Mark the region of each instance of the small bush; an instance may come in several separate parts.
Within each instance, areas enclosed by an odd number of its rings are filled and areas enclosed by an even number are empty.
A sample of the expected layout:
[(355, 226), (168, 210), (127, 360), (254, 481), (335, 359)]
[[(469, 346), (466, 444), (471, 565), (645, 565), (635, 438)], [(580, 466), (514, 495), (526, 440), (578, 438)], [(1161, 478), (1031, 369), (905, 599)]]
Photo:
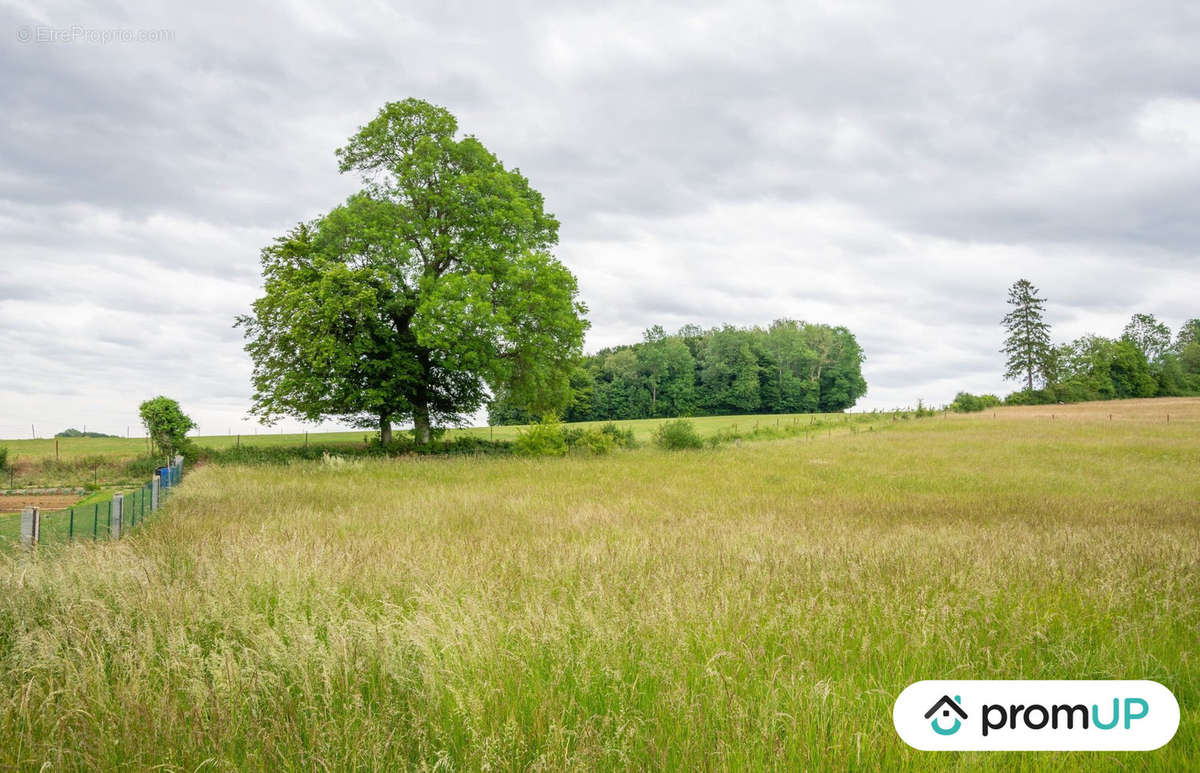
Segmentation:
[(637, 445), (632, 429), (622, 429), (612, 422), (608, 422), (601, 427), (599, 432), (611, 438), (617, 447), (626, 448), (635, 448)]
[(1000, 398), (991, 394), (986, 394), (977, 396), (967, 392), (959, 392), (949, 406), (950, 410), (961, 413), (970, 412), (977, 412), (1003, 404)]
[(554, 419), (546, 419), (539, 423), (530, 425), (528, 429), (519, 433), (512, 445), (513, 450), (517, 455), (534, 457), (541, 456), (564, 456), (568, 450), (567, 441), (561, 423)]
[(0, 446), (0, 472), (8, 472), (8, 450), (6, 446)]
[(1051, 390), (1043, 389), (1038, 390), (1022, 390), (1008, 395), (1004, 402), (1007, 405), (1038, 405), (1053, 404), (1059, 401), (1056, 395)]
[(922, 399), (918, 399), (917, 407), (914, 412), (914, 416), (917, 418), (922, 418), (936, 415), (937, 411), (935, 409), (925, 406)]
[(512, 452), (513, 444), (508, 441), (495, 441), (477, 437), (464, 435), (455, 437), (451, 439), (432, 443), (426, 446), (417, 447), (414, 452), (427, 455), (507, 454)]
[(327, 451), (347, 456), (383, 456), (387, 452), (378, 445), (346, 444), (313, 444), (309, 446), (263, 446), (245, 445), (220, 449), (204, 449), (202, 457), (204, 461), (222, 465), (285, 465), (295, 460), (307, 460), (312, 461), (322, 459)]
[(631, 448), (636, 446), (632, 430), (622, 430), (615, 423), (609, 422), (599, 428), (584, 429), (580, 427), (563, 427), (562, 434), (568, 449), (600, 455), (607, 454), (616, 448)]
[(693, 422), (686, 419), (677, 419), (662, 424), (655, 430), (654, 437), (656, 444), (665, 449), (673, 450), (703, 448), (704, 442), (696, 430)]
[(612, 436), (599, 430), (592, 429), (583, 432), (574, 446), (580, 448), (585, 449), (592, 454), (601, 455), (606, 455), (617, 447), (617, 443)]

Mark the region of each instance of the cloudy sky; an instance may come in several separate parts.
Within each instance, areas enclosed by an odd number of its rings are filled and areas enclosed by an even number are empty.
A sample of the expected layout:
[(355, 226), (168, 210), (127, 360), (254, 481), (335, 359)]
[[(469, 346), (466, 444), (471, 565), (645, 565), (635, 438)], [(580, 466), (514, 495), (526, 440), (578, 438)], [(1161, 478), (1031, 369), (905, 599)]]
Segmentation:
[(650, 324), (764, 324), (780, 316), (847, 325), (866, 349), (867, 409), (949, 401), (957, 390), (1007, 392), (999, 349), (1007, 285), (1025, 276), (1044, 291), (1056, 340), (1091, 332), (1115, 336), (1133, 312), (1152, 312), (1173, 328), (1200, 311), (1200, 5), (1193, 2), (913, 2), (647, 3), (479, 2), (180, 4), (0, 0), (0, 437), (48, 435), (69, 425), (137, 435), (136, 404), (154, 393), (175, 396), (206, 433), (249, 432), (249, 362), (232, 322), (259, 292), (258, 250), (296, 222), (326, 211), (355, 189), (355, 178), (338, 174), (333, 151), (387, 101), (416, 96), (446, 107), (508, 165), (521, 168), (561, 221), (559, 257), (577, 274), (592, 324), (587, 349), (636, 340)]

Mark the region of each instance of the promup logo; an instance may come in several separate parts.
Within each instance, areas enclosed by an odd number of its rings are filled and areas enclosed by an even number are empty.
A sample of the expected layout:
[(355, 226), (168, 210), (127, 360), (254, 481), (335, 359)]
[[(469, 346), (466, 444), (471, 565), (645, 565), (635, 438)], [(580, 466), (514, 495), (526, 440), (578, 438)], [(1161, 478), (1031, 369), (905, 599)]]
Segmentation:
[(1180, 713), (1177, 701), (1166, 687), (1153, 681), (921, 681), (909, 686), (898, 696), (892, 712), (897, 733), (909, 745), (922, 750), (1018, 750), (1027, 751), (1050, 750), (1154, 750), (1169, 742), (1178, 728)]
[(952, 700), (948, 695), (943, 695), (941, 699), (923, 715), (928, 720), (941, 710), (941, 717), (949, 717), (952, 709), (958, 716), (949, 728), (944, 728), (939, 725), (939, 719), (935, 717), (931, 723), (932, 729), (940, 735), (946, 736), (956, 734), (961, 727), (962, 721), (968, 718), (966, 713), (961, 707), (961, 696), (955, 695)]

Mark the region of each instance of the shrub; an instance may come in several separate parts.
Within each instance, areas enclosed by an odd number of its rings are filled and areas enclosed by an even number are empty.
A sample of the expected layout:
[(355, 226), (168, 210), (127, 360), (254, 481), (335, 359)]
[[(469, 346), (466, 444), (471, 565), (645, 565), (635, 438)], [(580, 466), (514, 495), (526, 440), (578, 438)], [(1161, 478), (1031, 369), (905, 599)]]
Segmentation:
[(468, 436), (458, 436), (448, 440), (434, 441), (427, 445), (415, 446), (412, 439), (402, 436), (383, 446), (377, 437), (368, 443), (336, 442), (313, 443), (307, 446), (262, 446), (246, 445), (222, 449), (199, 448), (199, 458), (205, 462), (228, 465), (287, 465), (294, 461), (312, 461), (324, 459), (326, 453), (347, 458), (380, 458), (400, 456), (408, 454), (436, 455), (509, 454), (512, 450), (512, 443)]
[(977, 412), (1003, 405), (1005, 401), (993, 394), (976, 395), (961, 390), (955, 397), (953, 401), (947, 405), (946, 409), (954, 412), (963, 413)]
[(464, 435), (448, 440), (415, 447), (415, 452), (425, 455), (443, 455), (486, 454), (507, 454), (513, 451), (513, 443), (506, 441), (497, 441), (471, 436)]
[(586, 433), (585, 430), (579, 427), (563, 427), (563, 436), (568, 448), (573, 448), (581, 443)]
[(612, 436), (599, 430), (591, 429), (582, 433), (575, 445), (577, 447), (585, 449), (591, 453), (598, 455), (604, 455), (609, 453), (618, 445)]
[(626, 448), (633, 448), (637, 446), (632, 429), (622, 429), (612, 422), (608, 422), (601, 427), (599, 432), (611, 438), (617, 447)]
[(632, 430), (622, 430), (615, 423), (609, 422), (599, 428), (584, 429), (580, 427), (564, 427), (561, 432), (568, 449), (578, 450), (599, 455), (607, 454), (616, 448), (631, 448), (636, 446)]
[(513, 450), (516, 454), (524, 456), (562, 456), (567, 453), (568, 447), (562, 424), (555, 419), (545, 419), (541, 422), (533, 424), (527, 429), (519, 433), (512, 445)]
[(1009, 394), (1004, 401), (1006, 405), (1040, 405), (1053, 404), (1059, 402), (1058, 398), (1051, 390), (1043, 389), (1038, 390), (1023, 390)]
[(982, 410), (979, 398), (972, 394), (967, 392), (958, 392), (955, 397), (948, 407), (952, 411), (961, 413), (972, 412), (976, 412)]
[(7, 460), (8, 450), (6, 446), (0, 446), (0, 472), (7, 472), (8, 468), (8, 458)]
[(662, 423), (655, 431), (654, 436), (656, 444), (662, 448), (672, 450), (698, 448), (703, 448), (704, 442), (696, 430), (693, 422), (687, 419), (677, 419)]
[(124, 463), (124, 475), (135, 478), (148, 478), (152, 476), (157, 468), (163, 465), (163, 458), (155, 456), (142, 456)]

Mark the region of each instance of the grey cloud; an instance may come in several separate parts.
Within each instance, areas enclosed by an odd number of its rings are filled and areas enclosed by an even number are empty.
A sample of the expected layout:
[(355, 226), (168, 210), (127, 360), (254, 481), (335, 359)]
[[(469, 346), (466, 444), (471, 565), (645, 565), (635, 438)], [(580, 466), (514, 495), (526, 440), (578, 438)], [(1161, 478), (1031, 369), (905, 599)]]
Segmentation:
[[(929, 1), (913, 3), (608, 4), (421, 2), (394, 7), (324, 4), (209, 4), (170, 8), (144, 2), (52, 2), (0, 8), (0, 375), (0, 428), (73, 420), (81, 394), (95, 420), (125, 426), (142, 391), (178, 393), (206, 426), (243, 426), (250, 369), (232, 320), (259, 291), (257, 251), (289, 226), (336, 206), (358, 183), (337, 171), (333, 150), (386, 101), (415, 95), (446, 106), (508, 164), (522, 169), (562, 222), (559, 255), (577, 274), (592, 317), (589, 349), (634, 340), (650, 324), (764, 324), (782, 315), (849, 326), (867, 349), (868, 407), (950, 399), (957, 387), (1001, 391), (998, 323), (1008, 282), (1026, 275), (1043, 289), (1057, 338), (1116, 333), (1133, 311), (1153, 311), (1174, 326), (1193, 315), (1200, 288), (1200, 12), (1189, 2), (959, 4)], [(71, 26), (171, 29), (174, 39), (154, 44), (19, 43), (12, 32), (24, 25)]]

